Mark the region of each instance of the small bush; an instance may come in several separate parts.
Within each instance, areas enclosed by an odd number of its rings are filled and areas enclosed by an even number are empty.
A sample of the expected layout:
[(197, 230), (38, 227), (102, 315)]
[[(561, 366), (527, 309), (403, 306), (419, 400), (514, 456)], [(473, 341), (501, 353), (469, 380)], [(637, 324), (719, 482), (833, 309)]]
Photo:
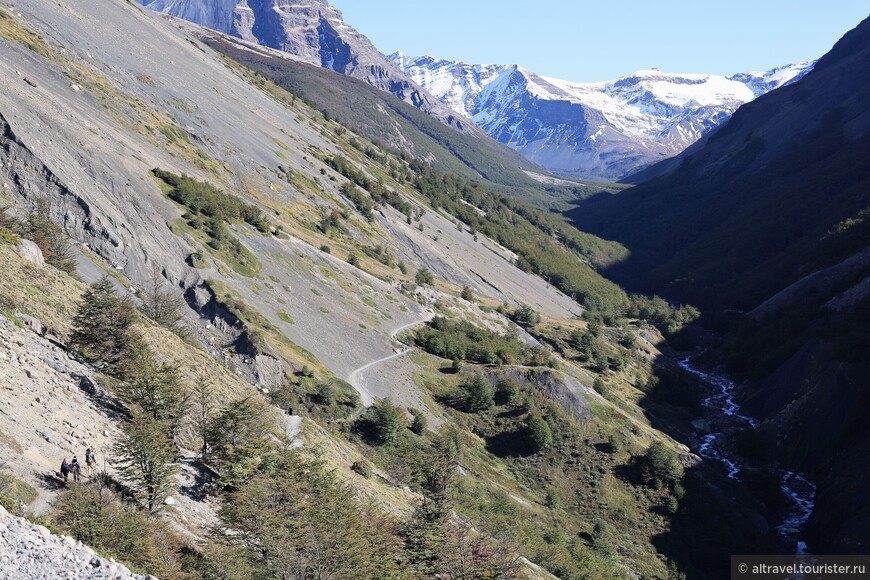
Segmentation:
[(329, 254), (331, 253), (331, 249), (329, 245), (324, 244), (320, 246), (320, 250), (325, 253)]
[(676, 484), (682, 479), (684, 472), (677, 453), (666, 447), (663, 443), (656, 441), (649, 447), (641, 458), (640, 464), (641, 478), (644, 483), (657, 489), (667, 485), (672, 486)]
[(550, 448), (553, 444), (553, 436), (550, 428), (546, 421), (541, 417), (537, 415), (529, 415), (526, 425), (526, 435), (530, 448), (535, 452), (539, 452)]
[(190, 265), (195, 268), (199, 269), (208, 268), (208, 263), (204, 255), (200, 252), (195, 252), (189, 255), (188, 261)]
[(358, 474), (367, 479), (371, 478), (372, 474), (372, 467), (370, 463), (364, 459), (361, 459), (356, 461), (351, 465), (351, 469)]
[(494, 391), (492, 386), (487, 379), (480, 375), (475, 374), (466, 379), (462, 384), (459, 391), (455, 397), (455, 406), (469, 413), (478, 413), (490, 409), (494, 404)]
[(501, 378), (497, 383), (495, 387), (495, 401), (500, 405), (505, 405), (514, 403), (519, 395), (520, 391), (519, 385), (512, 379)]
[(38, 492), (34, 487), (10, 474), (4, 473), (0, 473), (0, 504), (9, 511), (13, 513), (20, 514), (22, 505), (30, 504), (38, 496)]
[(547, 488), (544, 503), (545, 506), (551, 509), (556, 509), (561, 505), (561, 501), (555, 489), (551, 487)]
[(516, 324), (525, 328), (529, 328), (532, 327), (540, 322), (540, 315), (529, 306), (527, 305), (523, 305), (513, 311), (510, 317)]
[(402, 428), (404, 424), (404, 416), (400, 408), (393, 404), (388, 398), (371, 406), (367, 412), (357, 422), (357, 429), (372, 443), (379, 446), (392, 446), (398, 443)]
[(415, 280), (416, 284), (421, 286), (426, 285), (432, 285), (434, 282), (434, 276), (430, 270), (424, 266), (417, 270), (415, 276)]
[(596, 377), (594, 381), (592, 386), (595, 391), (604, 397), (607, 393), (607, 387), (604, 381), (600, 377)]
[(426, 429), (427, 425), (427, 421), (425, 416), (422, 411), (415, 409), (411, 409), (409, 410), (413, 417), (413, 419), (410, 425), (410, 430), (414, 433), (418, 435), (422, 435)]
[(16, 234), (10, 230), (4, 227), (0, 226), (0, 245), (4, 244), (17, 246), (20, 241), (20, 237)]

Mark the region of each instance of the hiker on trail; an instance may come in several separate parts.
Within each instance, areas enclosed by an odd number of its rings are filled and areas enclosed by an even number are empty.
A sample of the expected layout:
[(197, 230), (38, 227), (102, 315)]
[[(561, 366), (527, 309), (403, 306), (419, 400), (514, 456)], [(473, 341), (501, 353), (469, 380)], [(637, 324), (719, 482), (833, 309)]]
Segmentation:
[(85, 459), (87, 470), (87, 474), (89, 477), (92, 476), (96, 463), (96, 459), (95, 454), (91, 447), (87, 447), (85, 455)]
[(66, 458), (64, 458), (62, 462), (60, 470), (65, 482), (69, 481), (68, 480), (68, 476), (70, 471), (70, 468)]
[(72, 473), (75, 482), (79, 482), (80, 472), (81, 468), (78, 460), (75, 455), (69, 465), (69, 469)]

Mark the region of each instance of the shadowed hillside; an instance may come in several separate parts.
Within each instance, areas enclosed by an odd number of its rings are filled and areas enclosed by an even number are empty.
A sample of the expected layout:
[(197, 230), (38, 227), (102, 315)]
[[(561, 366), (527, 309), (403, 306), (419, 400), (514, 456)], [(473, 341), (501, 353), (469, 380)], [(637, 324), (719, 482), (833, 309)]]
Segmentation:
[(865, 553), (870, 545), (866, 489), (855, 482), (866, 480), (870, 443), (867, 409), (870, 398), (866, 378), (870, 372), (870, 276), (868, 208), (870, 204), (870, 81), (870, 19), (844, 36), (803, 80), (767, 95), (739, 109), (729, 123), (689, 151), (638, 176), (651, 179), (616, 196), (591, 201), (571, 213), (577, 226), (625, 243), (632, 256), (611, 270), (612, 275), (636, 288), (662, 293), (676, 301), (687, 300), (702, 306), (706, 326), (722, 333), (722, 341), (708, 354), (708, 363), (718, 363), (745, 380), (740, 397), (745, 411), (761, 421), (757, 428), (742, 431), (737, 446), (746, 457), (768, 465), (801, 469), (817, 482), (816, 508), (808, 524), (809, 548), (817, 553)]

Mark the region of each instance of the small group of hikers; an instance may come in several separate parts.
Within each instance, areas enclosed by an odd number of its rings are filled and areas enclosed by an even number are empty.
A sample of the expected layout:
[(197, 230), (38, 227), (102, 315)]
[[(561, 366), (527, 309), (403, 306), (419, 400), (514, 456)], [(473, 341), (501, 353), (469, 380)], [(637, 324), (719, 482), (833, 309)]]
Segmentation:
[[(66, 483), (70, 474), (72, 474), (74, 482), (80, 482), (81, 466), (75, 454), (69, 463), (65, 457), (63, 460), (60, 471)], [(85, 461), (88, 478), (92, 475), (96, 465), (96, 457), (92, 448), (88, 447), (85, 454)]]

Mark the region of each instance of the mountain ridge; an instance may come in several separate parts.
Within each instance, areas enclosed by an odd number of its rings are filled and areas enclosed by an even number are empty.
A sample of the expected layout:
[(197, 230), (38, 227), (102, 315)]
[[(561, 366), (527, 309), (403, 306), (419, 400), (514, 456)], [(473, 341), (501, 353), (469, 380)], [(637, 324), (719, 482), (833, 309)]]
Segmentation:
[(483, 135), (484, 133), (471, 123), (466, 122), (408, 78), (362, 34), (345, 22), (341, 12), (324, 0), (307, 0), (303, 2), (291, 2), (285, 0), (142, 0), (137, 0), (147, 8), (166, 15), (180, 18), (252, 43), (279, 50), (295, 56), (305, 62), (362, 80), (420, 109), (460, 132)]
[(798, 80), (812, 68), (813, 62), (778, 67), (765, 72), (740, 73), (727, 77), (708, 74), (674, 74), (652, 69), (637, 71), (612, 81), (577, 83), (540, 75), (516, 65), (470, 65), (462, 62), (438, 60), (430, 56), (410, 57), (396, 52), (389, 57), (412, 79), (451, 107), (472, 120), (498, 140), (518, 150), (531, 160), (556, 173), (585, 177), (619, 179), (680, 152), (726, 120), (741, 105), (765, 93)]

